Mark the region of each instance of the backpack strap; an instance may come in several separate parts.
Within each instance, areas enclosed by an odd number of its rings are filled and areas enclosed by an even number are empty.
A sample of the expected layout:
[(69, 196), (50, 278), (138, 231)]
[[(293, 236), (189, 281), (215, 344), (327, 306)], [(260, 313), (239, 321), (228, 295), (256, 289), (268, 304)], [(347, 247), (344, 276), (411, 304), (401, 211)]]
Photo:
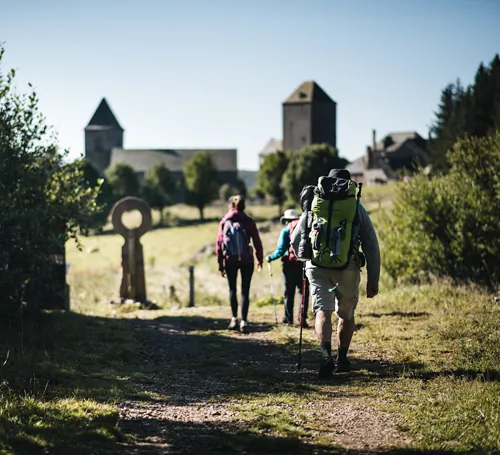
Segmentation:
[(359, 207), (363, 183), (362, 185), (361, 181), (358, 185), (358, 191), (356, 201), (356, 211), (354, 219), (352, 228), (351, 235), (350, 247), (348, 255), (348, 265), (350, 261), (353, 253), (354, 245), (354, 241), (357, 228), (360, 223)]

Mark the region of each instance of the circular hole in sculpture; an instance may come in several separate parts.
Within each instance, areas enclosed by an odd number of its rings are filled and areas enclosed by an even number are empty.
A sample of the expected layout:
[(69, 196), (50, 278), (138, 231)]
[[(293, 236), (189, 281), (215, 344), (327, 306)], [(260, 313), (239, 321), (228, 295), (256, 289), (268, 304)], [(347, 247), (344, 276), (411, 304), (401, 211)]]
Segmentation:
[(140, 227), (142, 223), (142, 215), (140, 211), (136, 209), (125, 212), (122, 216), (122, 222), (126, 228), (130, 229), (134, 229)]

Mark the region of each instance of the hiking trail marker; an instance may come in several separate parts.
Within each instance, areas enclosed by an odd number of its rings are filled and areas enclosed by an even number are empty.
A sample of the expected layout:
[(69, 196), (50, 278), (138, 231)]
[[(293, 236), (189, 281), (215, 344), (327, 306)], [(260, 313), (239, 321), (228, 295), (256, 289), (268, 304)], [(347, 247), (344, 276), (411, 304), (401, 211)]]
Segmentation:
[[(122, 276), (119, 294), (121, 299), (132, 299), (137, 302), (147, 303), (146, 293), (143, 248), (139, 238), (152, 228), (152, 216), (150, 207), (144, 200), (136, 197), (126, 197), (116, 202), (111, 211), (111, 220), (115, 231), (125, 239), (125, 243), (122, 247)], [(124, 213), (133, 210), (138, 210), (142, 217), (141, 225), (137, 228), (129, 229), (123, 224), (122, 217)]]

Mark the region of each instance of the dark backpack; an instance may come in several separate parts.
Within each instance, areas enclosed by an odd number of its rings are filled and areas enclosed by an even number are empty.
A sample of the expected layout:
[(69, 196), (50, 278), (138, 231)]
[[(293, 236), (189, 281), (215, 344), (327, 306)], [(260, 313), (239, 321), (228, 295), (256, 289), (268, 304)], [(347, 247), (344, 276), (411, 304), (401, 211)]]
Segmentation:
[(288, 262), (290, 262), (294, 263), (299, 262), (299, 261), (293, 249), (291, 241), (294, 230), (298, 224), (299, 223), (299, 219), (295, 220), (292, 220), (289, 224), (290, 233), (289, 231), (289, 233), (290, 245), (288, 249), (288, 254), (287, 258)]
[(223, 219), (224, 223), (223, 228), (223, 235), (222, 246), (226, 259), (235, 262), (246, 262), (252, 260), (252, 251), (246, 231), (240, 222), (234, 222), (230, 219)]

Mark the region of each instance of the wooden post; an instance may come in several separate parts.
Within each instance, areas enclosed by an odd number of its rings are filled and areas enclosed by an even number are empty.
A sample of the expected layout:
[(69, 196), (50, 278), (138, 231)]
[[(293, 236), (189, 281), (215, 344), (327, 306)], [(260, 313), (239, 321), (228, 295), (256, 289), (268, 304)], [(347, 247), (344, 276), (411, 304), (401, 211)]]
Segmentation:
[(136, 245), (136, 229), (130, 229), (128, 232), (128, 252), (129, 274), (130, 277), (129, 282), (129, 291), (128, 296), (133, 299), (137, 298), (136, 293), (136, 253), (135, 249)]
[(194, 307), (195, 305), (195, 297), (194, 292), (195, 294), (194, 287), (194, 266), (190, 266), (189, 269), (189, 286), (190, 290), (189, 297), (189, 302), (188, 306), (190, 307)]

